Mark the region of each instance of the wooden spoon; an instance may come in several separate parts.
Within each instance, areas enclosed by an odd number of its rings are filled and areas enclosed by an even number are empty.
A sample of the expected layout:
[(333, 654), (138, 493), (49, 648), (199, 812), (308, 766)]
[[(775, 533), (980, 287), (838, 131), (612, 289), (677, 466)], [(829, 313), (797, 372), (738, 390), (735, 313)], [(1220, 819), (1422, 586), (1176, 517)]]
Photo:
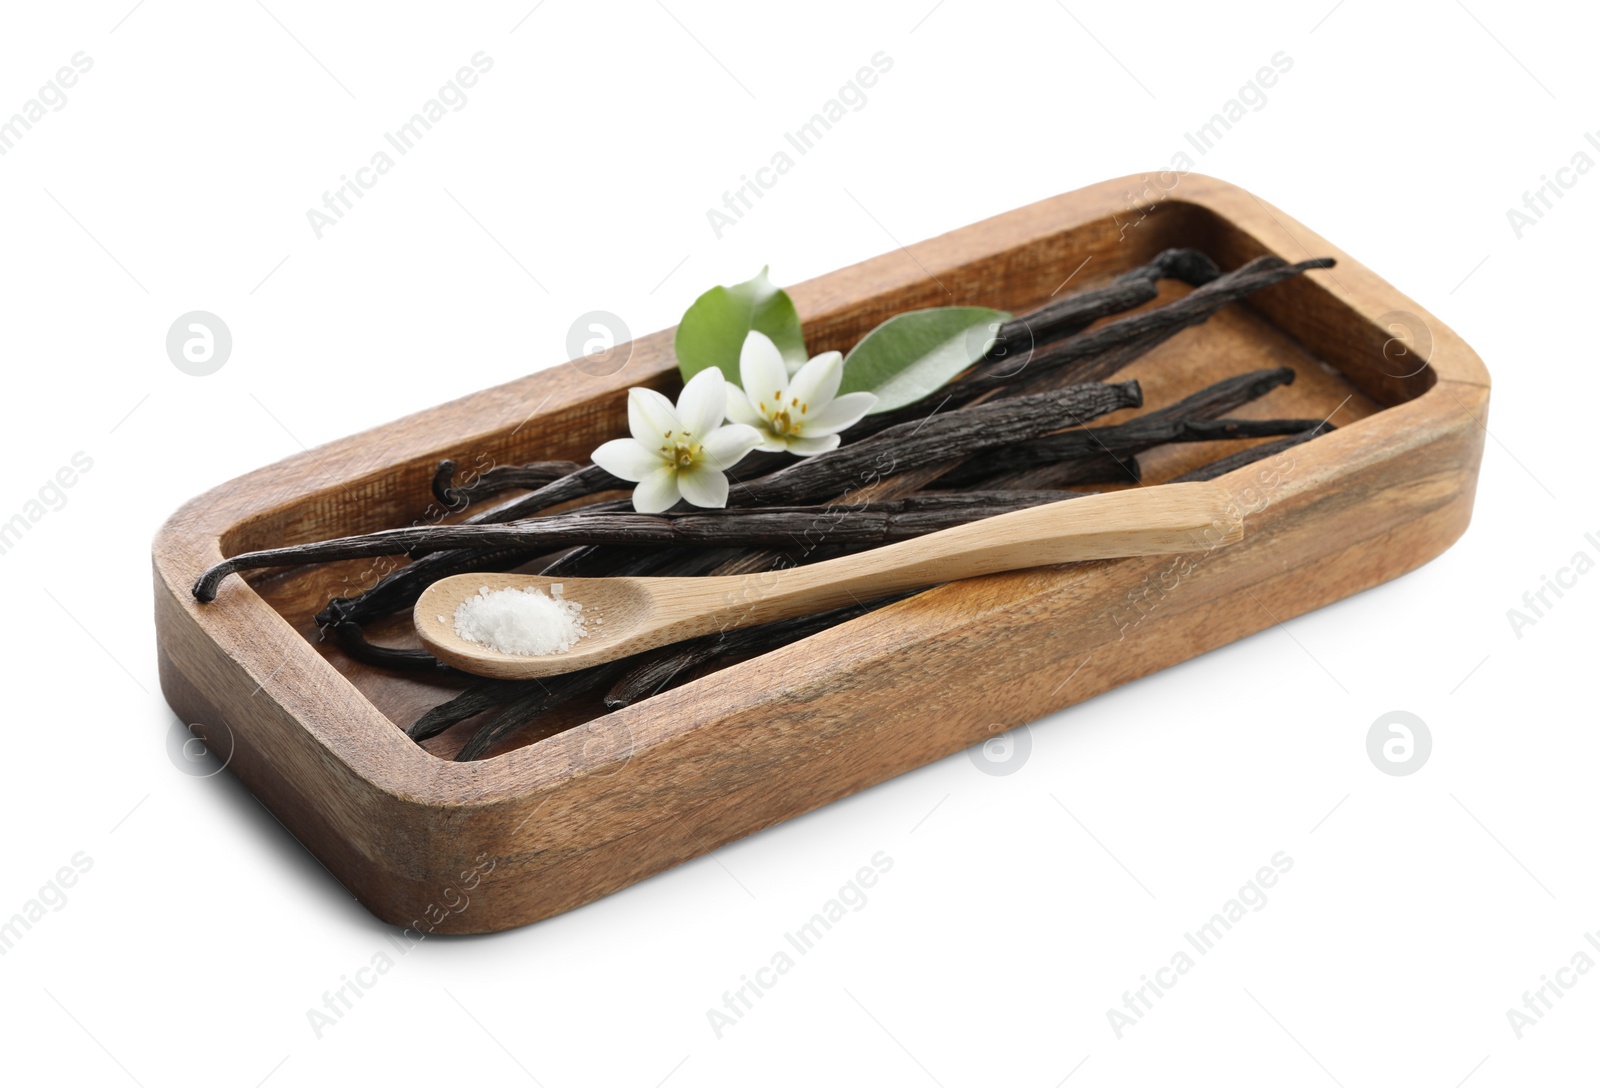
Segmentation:
[[(698, 636), (831, 609), (911, 589), (1012, 570), (1086, 560), (1209, 550), (1241, 539), (1244, 525), (1228, 517), (1229, 498), (1211, 482), (1192, 482), (1106, 493), (1003, 514), (856, 554), (790, 569), (736, 576), (695, 577), (552, 578), (512, 573), (460, 574), (430, 584), (414, 606), (414, 621), (424, 645), (441, 660), (476, 675), (513, 679), (557, 675)], [(587, 633), (567, 652), (542, 656), (506, 654), (456, 635), (456, 607), (483, 588), (548, 588), (559, 584), (566, 599), (582, 604)]]

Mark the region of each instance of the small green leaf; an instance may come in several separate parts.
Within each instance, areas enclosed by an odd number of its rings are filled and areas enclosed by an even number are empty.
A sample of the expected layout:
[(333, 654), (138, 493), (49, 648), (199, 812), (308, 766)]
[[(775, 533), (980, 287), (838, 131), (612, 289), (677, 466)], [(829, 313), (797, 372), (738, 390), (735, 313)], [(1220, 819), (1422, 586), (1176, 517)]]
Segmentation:
[(868, 391), (879, 397), (873, 413), (895, 409), (914, 402), (934, 392), (983, 356), (996, 339), (1000, 325), (1012, 317), (1010, 313), (981, 307), (946, 307), (905, 312), (888, 319), (869, 332), (845, 358), (841, 392)]
[(702, 294), (685, 313), (676, 332), (675, 347), (680, 369), (685, 381), (708, 367), (718, 367), (728, 381), (740, 384), (739, 363), (741, 349), (750, 330), (759, 331), (774, 340), (791, 374), (807, 359), (800, 319), (788, 294), (770, 282), (765, 268), (749, 281), (729, 287), (717, 286)]

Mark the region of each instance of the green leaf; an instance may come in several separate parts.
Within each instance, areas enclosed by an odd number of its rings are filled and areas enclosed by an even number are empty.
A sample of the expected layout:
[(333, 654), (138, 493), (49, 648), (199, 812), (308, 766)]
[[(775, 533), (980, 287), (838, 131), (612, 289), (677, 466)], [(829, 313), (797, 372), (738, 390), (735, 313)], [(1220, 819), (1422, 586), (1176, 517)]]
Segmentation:
[(874, 413), (895, 409), (914, 402), (934, 392), (983, 356), (996, 339), (1000, 325), (1013, 316), (1007, 312), (979, 307), (946, 307), (905, 312), (888, 319), (869, 332), (845, 358), (841, 392), (868, 391), (879, 397)]
[(759, 331), (774, 340), (791, 374), (807, 359), (800, 319), (788, 294), (768, 281), (766, 267), (750, 281), (729, 287), (717, 286), (701, 295), (685, 313), (676, 331), (675, 346), (680, 370), (685, 380), (710, 367), (718, 367), (726, 379), (740, 385), (739, 362), (741, 349), (750, 330)]

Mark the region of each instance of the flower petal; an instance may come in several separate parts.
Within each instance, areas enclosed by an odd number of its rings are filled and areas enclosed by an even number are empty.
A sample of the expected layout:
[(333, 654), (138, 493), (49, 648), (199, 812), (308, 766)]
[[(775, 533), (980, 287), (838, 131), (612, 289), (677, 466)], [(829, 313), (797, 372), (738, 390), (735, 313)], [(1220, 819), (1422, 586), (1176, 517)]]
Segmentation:
[(633, 506), (638, 513), (660, 513), (674, 506), (680, 497), (678, 475), (671, 466), (664, 465), (639, 482), (633, 493)]
[[(802, 366), (791, 381), (785, 396), (785, 402), (798, 421), (802, 418), (809, 422), (810, 414), (818, 411), (833, 399), (839, 388), (842, 378), (843, 357), (838, 351), (832, 351), (816, 356)], [(798, 416), (796, 401), (809, 406), (809, 412), (803, 417)]]
[(688, 502), (697, 507), (721, 508), (726, 506), (729, 490), (727, 476), (703, 462), (677, 474), (677, 488)]
[(830, 451), (838, 447), (841, 441), (837, 434), (825, 435), (827, 436), (792, 438), (787, 443), (788, 452), (800, 456), (809, 456)]
[(719, 472), (735, 466), (743, 456), (761, 445), (765, 439), (765, 432), (737, 421), (711, 431), (701, 443), (701, 459)]
[(750, 331), (742, 347), (740, 366), (741, 382), (752, 405), (758, 405), (764, 401), (772, 406), (775, 393), (779, 397), (788, 385), (788, 375), (781, 354), (773, 341), (760, 332)]
[(683, 430), (700, 442), (722, 423), (727, 406), (726, 381), (719, 369), (710, 367), (696, 374), (684, 387), (678, 399), (676, 414)]
[(660, 393), (643, 387), (634, 387), (629, 390), (628, 410), (629, 428), (632, 435), (649, 449), (656, 449), (667, 434), (681, 430), (676, 412), (671, 401)]
[(591, 456), (594, 464), (615, 476), (628, 481), (640, 481), (665, 466), (666, 462), (660, 453), (632, 438), (610, 440), (596, 449)]
[(725, 382), (726, 397), (725, 417), (733, 422), (760, 428), (767, 422), (754, 409), (744, 391), (733, 382)]
[(764, 433), (757, 428), (741, 424), (731, 424), (717, 428), (701, 442), (705, 463), (721, 472), (731, 468), (750, 451), (764, 444)]
[(859, 422), (877, 402), (877, 396), (869, 392), (854, 392), (836, 398), (820, 410), (807, 415), (804, 424), (804, 434), (808, 437), (820, 437), (830, 434), (835, 434)]

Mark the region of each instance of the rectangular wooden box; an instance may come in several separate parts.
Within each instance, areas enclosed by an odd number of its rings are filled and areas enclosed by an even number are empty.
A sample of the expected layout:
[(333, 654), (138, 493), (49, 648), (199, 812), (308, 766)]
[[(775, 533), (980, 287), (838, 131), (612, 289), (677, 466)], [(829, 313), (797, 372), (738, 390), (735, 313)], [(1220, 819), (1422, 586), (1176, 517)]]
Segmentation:
[[(1407, 572), (1442, 552), (1468, 525), (1481, 453), (1490, 382), (1479, 358), (1442, 323), (1307, 228), (1240, 189), (1206, 177), (1122, 178), (1047, 200), (792, 288), (813, 351), (847, 347), (883, 318), (910, 307), (977, 303), (1022, 311), (1049, 299), (1071, 275), (1071, 290), (1121, 274), (1169, 246), (1198, 246), (1227, 269), (1260, 255), (1337, 257), (1338, 266), (1272, 287), (1172, 340), (1118, 376), (1141, 379), (1149, 406), (1159, 406), (1221, 377), (1263, 366), (1294, 366), (1298, 379), (1237, 415), (1332, 417), (1339, 430), (1223, 478), (1246, 517), (1246, 539), (1177, 573), (1170, 558), (1125, 559), (995, 576), (945, 586), (620, 710), (472, 763), (451, 762), (452, 735), (420, 748), (401, 729), (442, 695), (436, 686), (355, 663), (318, 636), (310, 617), (327, 598), (370, 583), (377, 572), (354, 563), (228, 579), (216, 603), (198, 606), (188, 591), (197, 574), (226, 554), (406, 524), (425, 515), (433, 466), (444, 456), (472, 465), (576, 459), (624, 430), (627, 386), (676, 384), (670, 329), (635, 342), (627, 366), (607, 377), (561, 366), (412, 416), (246, 475), (185, 504), (158, 533), (153, 550), (161, 683), (171, 705), (328, 869), (380, 918), (424, 932), (489, 932), (528, 923), (570, 909), (722, 845), (1164, 667)], [(1142, 457), (1150, 484), (1219, 456), (1217, 448), (1169, 447)]]

